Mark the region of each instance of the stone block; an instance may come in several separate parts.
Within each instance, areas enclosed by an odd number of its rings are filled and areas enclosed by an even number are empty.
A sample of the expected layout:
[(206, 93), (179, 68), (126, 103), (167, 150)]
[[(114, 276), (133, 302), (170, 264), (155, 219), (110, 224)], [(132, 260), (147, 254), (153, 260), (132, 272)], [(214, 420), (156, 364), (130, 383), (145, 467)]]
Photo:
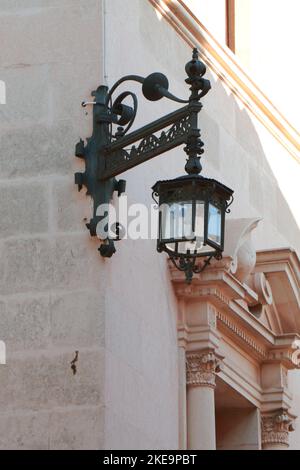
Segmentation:
[[(230, 134), (234, 137), (236, 132), (236, 111), (238, 108), (235, 96), (230, 91), (222, 81), (208, 70), (206, 78), (210, 79), (212, 89), (205, 97), (203, 100), (204, 110), (208, 112), (212, 118)], [(200, 114), (200, 123), (201, 121), (201, 113)]]
[(47, 189), (44, 185), (36, 183), (28, 183), (24, 184), (20, 183), (12, 183), (10, 184), (0, 184), (0, 234), (0, 238), (21, 234), (21, 235), (46, 232), (48, 228), (48, 208)]
[(9, 298), (5, 309), (0, 307), (0, 338), (6, 343), (7, 351), (7, 361), (10, 362), (10, 356), (13, 351), (20, 350), (46, 348), (49, 342), (50, 330), (50, 298), (47, 294), (46, 296), (29, 298), (19, 296), (15, 298)]
[(86, 191), (83, 189), (80, 193), (74, 183), (74, 177), (66, 179), (63, 179), (53, 183), (52, 189), (53, 207), (53, 213), (55, 228), (55, 230), (62, 231), (81, 231), (87, 234), (86, 224), (90, 219), (92, 215), (92, 207), (91, 198), (86, 196)]
[[(1, 57), (0, 61), (3, 66), (23, 64), (39, 64), (53, 62), (69, 62), (78, 61), (78, 57), (87, 57), (93, 61), (99, 60), (101, 43), (101, 18), (99, 2), (91, 2), (91, 8), (86, 7), (86, 2), (74, 2), (60, 5), (55, 8), (33, 8), (25, 10), (13, 11), (8, 14), (3, 14), (1, 18)], [(16, 30), (22, 39), (22, 48), (15, 38)]]
[(50, 442), (49, 446), (51, 450), (98, 450), (104, 448), (104, 407), (88, 407), (90, 408), (79, 409), (73, 409), (66, 411), (54, 412), (51, 414), (50, 427)]
[(78, 139), (77, 132), (74, 130), (73, 125), (70, 121), (62, 121), (54, 125), (38, 124), (26, 127), (22, 127), (1, 131), (0, 136), (0, 144), (1, 148), (0, 157), (0, 178), (57, 174), (70, 174), (72, 171), (72, 163), (74, 160), (74, 145)]
[(104, 261), (100, 258), (94, 242), (89, 243), (88, 235), (74, 235), (66, 237), (58, 237), (52, 240), (41, 238), (24, 239), (14, 240), (8, 239), (0, 245), (0, 261), (1, 265), (0, 278), (0, 294), (13, 294), (17, 293), (46, 291), (50, 289), (65, 290), (81, 289), (86, 286), (99, 288), (103, 284), (104, 266)]
[(220, 129), (217, 121), (212, 118), (204, 111), (201, 111), (199, 119), (199, 124), (201, 131), (201, 139), (204, 143), (204, 151), (202, 164), (205, 169), (206, 162), (216, 169), (220, 169)]
[[(221, 149), (220, 150), (220, 181), (230, 187), (234, 190), (234, 200), (232, 205), (230, 208), (232, 217), (244, 217), (245, 207), (249, 207), (249, 195), (253, 190), (250, 185), (249, 168), (249, 157), (245, 150), (235, 141), (233, 137), (222, 128), (221, 127), (220, 132)], [(253, 179), (250, 184), (254, 184)]]
[(25, 413), (19, 410), (18, 412), (10, 414), (11, 413), (0, 413), (0, 450), (49, 450), (49, 432), (50, 414), (46, 412), (32, 413)]
[(46, 9), (55, 7), (70, 6), (79, 6), (85, 4), (90, 8), (100, 1), (98, 0), (32, 0), (24, 2), (24, 0), (1, 0), (1, 7), (0, 14), (15, 13), (26, 13), (26, 11), (31, 10), (33, 13), (35, 9)]
[[(92, 124), (92, 107), (81, 108), (81, 102), (85, 100), (90, 101), (94, 99), (90, 94), (94, 90), (101, 84), (101, 62), (100, 57), (95, 61), (90, 61), (88, 57), (83, 61), (80, 56), (79, 60), (73, 63), (68, 62), (64, 63), (53, 63), (49, 64), (49, 74), (48, 79), (52, 93), (52, 115), (54, 120), (64, 120), (72, 118), (75, 122), (79, 121), (81, 133), (86, 130), (83, 128), (84, 124)], [(83, 133), (82, 137), (87, 135)]]
[[(281, 189), (277, 186), (276, 197), (277, 216), (275, 220), (275, 226), (278, 232), (288, 240), (285, 245), (293, 247), (300, 255), (300, 247), (299, 226), (289, 204), (284, 195)], [(299, 193), (299, 188), (295, 189), (295, 197), (297, 190)]]
[(77, 371), (74, 375), (70, 365), (75, 356), (75, 351), (71, 349), (63, 352), (56, 351), (33, 355), (25, 355), (21, 353), (10, 357), (6, 365), (0, 366), (0, 381), (6, 386), (0, 387), (0, 411), (12, 411), (18, 409), (26, 410), (51, 409), (55, 407), (61, 407), (87, 405), (103, 405), (104, 383), (104, 351), (100, 349), (93, 351), (79, 350), (78, 361), (76, 363)]
[(264, 165), (265, 156), (264, 151), (262, 146), (261, 137), (258, 133), (258, 131), (255, 126), (256, 123), (252, 114), (245, 108), (241, 109), (236, 105), (236, 133), (235, 137), (238, 142), (248, 153), (254, 155), (253, 159), (257, 161), (259, 166)]
[(75, 349), (86, 346), (100, 345), (104, 344), (105, 323), (104, 314), (104, 296), (98, 291), (81, 291), (73, 292), (61, 295), (53, 295), (51, 299), (51, 340), (54, 347), (60, 347), (71, 346)]
[(32, 66), (28, 64), (20, 64), (16, 67), (5, 68), (7, 67), (0, 68), (0, 76), (6, 85), (6, 105), (1, 107), (1, 121), (6, 127), (10, 125), (15, 126), (20, 122), (24, 123), (49, 119), (51, 108), (50, 98), (51, 100), (49, 81), (49, 69), (47, 64)]
[(249, 188), (250, 190), (249, 195), (250, 199), (250, 203), (259, 213), (262, 216), (265, 210), (264, 208), (263, 187), (263, 180), (260, 176), (259, 168), (254, 165), (250, 165), (249, 170)]

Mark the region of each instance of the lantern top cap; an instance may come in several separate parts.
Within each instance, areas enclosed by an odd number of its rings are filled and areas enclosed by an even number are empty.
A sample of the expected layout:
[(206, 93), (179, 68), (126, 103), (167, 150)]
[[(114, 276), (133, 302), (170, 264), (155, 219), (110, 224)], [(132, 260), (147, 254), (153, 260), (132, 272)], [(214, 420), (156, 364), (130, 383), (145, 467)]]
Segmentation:
[(156, 182), (152, 189), (154, 192), (159, 194), (162, 191), (174, 188), (174, 189), (180, 187), (180, 186), (185, 187), (188, 185), (195, 185), (199, 188), (210, 188), (214, 189), (223, 193), (225, 198), (228, 199), (231, 197), (234, 191), (225, 185), (214, 179), (208, 178), (201, 175), (184, 175), (171, 180), (161, 180)]

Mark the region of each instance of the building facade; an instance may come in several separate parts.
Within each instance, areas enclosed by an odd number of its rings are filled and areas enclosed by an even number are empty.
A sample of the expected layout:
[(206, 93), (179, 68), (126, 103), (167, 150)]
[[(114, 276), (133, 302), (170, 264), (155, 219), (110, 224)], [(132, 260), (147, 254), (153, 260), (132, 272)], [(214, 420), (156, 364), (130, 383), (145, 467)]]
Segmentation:
[[(6, 365), (0, 365), (0, 449), (300, 449), (300, 429), (296, 426), (300, 412), (300, 336), (299, 188), (299, 135), (246, 74), (233, 53), (219, 43), (181, 1), (152, 0), (30, 0), (0, 1), (1, 30), (0, 78), (6, 84), (6, 104), (0, 106), (0, 201), (0, 339), (6, 343)], [(74, 172), (83, 169), (83, 163), (74, 157), (74, 147), (79, 137), (90, 137), (92, 130), (92, 108), (80, 106), (101, 83), (111, 86), (122, 76), (134, 73), (145, 77), (155, 70), (167, 74), (172, 94), (188, 97), (184, 67), (195, 45), (199, 48), (213, 89), (204, 99), (199, 121), (205, 150), (202, 160), (204, 174), (234, 188), (235, 198), (226, 225), (226, 243), (222, 261), (212, 263), (187, 286), (181, 273), (171, 266), (165, 256), (156, 252), (155, 240), (126, 239), (117, 243), (117, 252), (110, 260), (98, 256), (99, 240), (90, 237), (85, 225), (91, 214), (91, 200), (74, 186)], [(186, 154), (179, 148), (122, 174), (126, 180), (128, 203), (151, 204), (151, 188), (155, 181), (182, 175)], [(178, 105), (166, 100), (150, 103), (141, 98), (135, 126), (139, 126), (176, 109)], [(133, 83), (131, 89), (141, 95), (140, 85)]]

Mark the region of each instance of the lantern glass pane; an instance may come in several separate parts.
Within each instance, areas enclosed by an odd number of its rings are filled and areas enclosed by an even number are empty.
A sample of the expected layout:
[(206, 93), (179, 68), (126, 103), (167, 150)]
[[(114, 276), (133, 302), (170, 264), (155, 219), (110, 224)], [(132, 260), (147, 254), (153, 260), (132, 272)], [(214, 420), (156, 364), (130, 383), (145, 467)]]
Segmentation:
[[(201, 240), (202, 244), (204, 240), (204, 219), (205, 215), (204, 208), (204, 202), (202, 201), (196, 201), (195, 222), (195, 235), (197, 239)], [(200, 242), (201, 241), (197, 242), (200, 243)]]
[(193, 215), (192, 208), (192, 203), (189, 203), (189, 210), (188, 208), (189, 219), (192, 223), (188, 224), (189, 231), (185, 231), (185, 235), (191, 234), (182, 238), (186, 241), (178, 241), (181, 239), (177, 238), (178, 243), (167, 243), (166, 245), (169, 250), (175, 252), (179, 254), (204, 254), (212, 250), (211, 246), (204, 245), (204, 225), (205, 209), (203, 201), (196, 201), (195, 205), (194, 224), (194, 231), (193, 228), (192, 219)]
[(164, 204), (160, 206), (161, 218), (161, 240), (189, 240), (194, 238), (193, 229), (192, 218), (193, 214), (192, 207), (192, 201), (182, 201), (178, 202), (173, 202), (169, 204)]
[(221, 235), (222, 223), (222, 214), (220, 209), (211, 203), (209, 203), (208, 212), (208, 240), (209, 240), (218, 245), (221, 245)]

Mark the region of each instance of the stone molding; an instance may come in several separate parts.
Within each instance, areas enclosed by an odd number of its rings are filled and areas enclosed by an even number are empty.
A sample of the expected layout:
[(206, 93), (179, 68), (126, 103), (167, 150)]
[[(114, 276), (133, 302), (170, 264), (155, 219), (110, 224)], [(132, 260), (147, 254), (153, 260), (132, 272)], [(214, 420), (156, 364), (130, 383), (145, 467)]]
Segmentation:
[(288, 334), (292, 332), (300, 335), (300, 260), (295, 251), (289, 248), (276, 249), (257, 251), (257, 259), (254, 276), (263, 273), (269, 286), (269, 289), (272, 293), (272, 303), (267, 305), (266, 311), (269, 317), (276, 320), (275, 324), (277, 334)]
[(216, 355), (214, 352), (194, 352), (192, 353), (187, 353), (186, 358), (186, 381), (188, 386), (201, 386), (213, 388), (216, 386), (215, 379), (216, 374), (221, 371), (221, 357)]
[(277, 410), (272, 413), (264, 414), (261, 417), (262, 443), (262, 448), (273, 447), (279, 447), (277, 446), (288, 447), (289, 445), (289, 433), (294, 430), (294, 425), (293, 425), (295, 417), (284, 410)]
[(260, 357), (258, 358), (265, 360), (268, 356), (267, 350), (261, 345), (251, 336), (244, 330), (246, 329), (241, 328), (225, 314), (220, 313), (222, 312), (217, 312), (217, 317), (218, 321), (222, 323), (227, 329), (245, 343), (246, 346), (252, 349), (254, 353)]
[(287, 369), (300, 369), (300, 336), (291, 334), (290, 335), (286, 334), (287, 335), (275, 336), (275, 343), (274, 347), (270, 348), (268, 353), (268, 357), (266, 362), (272, 363), (280, 363), (284, 364)]
[[(248, 277), (251, 287), (235, 278), (234, 274), (229, 272), (223, 264), (211, 264), (199, 277), (195, 276), (192, 284), (187, 286), (181, 273), (170, 266), (171, 277), (176, 295), (179, 300), (182, 313), (178, 322), (178, 339), (184, 339), (186, 345), (196, 326), (195, 322), (196, 317), (192, 320), (186, 316), (184, 306), (199, 301), (199, 305), (208, 304), (213, 311), (216, 322), (213, 329), (232, 338), (249, 354), (261, 363), (281, 363), (288, 369), (300, 368), (300, 323), (299, 316), (300, 310), (297, 304), (296, 292), (299, 282), (298, 259), (293, 251), (280, 249), (264, 252), (258, 252), (258, 261), (253, 274)], [(257, 304), (274, 310), (282, 323), (284, 318), (289, 318), (294, 321), (294, 333), (280, 332), (276, 329), (271, 331), (270, 326), (260, 320), (260, 316), (251, 311)], [(289, 292), (290, 303), (286, 305), (280, 297), (276, 303), (279, 295), (272, 286), (273, 282), (278, 282), (283, 279), (286, 284), (284, 292)], [(207, 323), (207, 327), (213, 327), (211, 323)], [(291, 273), (287, 277), (286, 270)]]
[(300, 138), (299, 133), (278, 110), (247, 74), (244, 70), (238, 59), (227, 46), (222, 46), (191, 12), (181, 0), (149, 0), (154, 7), (170, 24), (190, 47), (200, 46), (202, 55), (205, 62), (241, 101), (266, 128), (283, 146), (296, 161), (300, 162)]
[[(298, 280), (298, 259), (293, 251), (280, 249), (257, 254), (259, 261), (256, 265), (254, 273), (248, 277), (251, 287), (237, 280), (230, 270), (230, 257), (222, 263), (209, 266), (200, 278), (196, 277), (188, 287), (184, 282), (184, 278), (170, 267), (171, 278), (179, 306), (177, 328), (179, 346), (185, 350), (186, 358), (186, 366), (182, 373), (186, 378), (187, 386), (198, 386), (214, 388), (216, 383), (215, 377), (219, 370), (218, 352), (223, 353), (225, 357), (220, 378), (241, 393), (246, 395), (263, 413), (264, 423), (270, 427), (270, 413), (274, 410), (289, 410), (292, 405), (292, 398), (290, 393), (287, 374), (289, 370), (300, 368), (300, 329), (295, 328), (295, 333), (279, 333), (277, 326), (273, 331), (264, 319), (252, 314), (251, 307), (259, 303), (264, 308), (270, 308), (277, 312), (279, 318), (291, 313), (290, 308), (287, 313), (284, 304), (276, 304), (276, 294), (272, 284), (277, 277), (277, 273), (285, 279), (287, 292), (290, 278), (290, 290), (295, 292)], [(286, 419), (277, 417), (275, 421), (279, 433), (284, 433), (283, 429)], [(227, 353), (229, 347), (236, 349), (237, 356), (233, 359)], [(295, 293), (292, 316), (298, 314)], [(249, 369), (245, 361), (239, 368), (237, 357), (249, 361)], [(282, 443), (287, 439), (287, 435), (281, 434)], [(291, 270), (290, 276), (285, 275), (286, 269)], [(269, 441), (276, 439), (269, 433)], [(271, 274), (270, 287), (267, 283)], [(254, 370), (258, 372), (252, 375)], [(267, 433), (265, 439), (267, 443)]]
[[(247, 257), (242, 257), (243, 265), (243, 275), (238, 280), (235, 276), (240, 258), (236, 254), (251, 230), (256, 226), (256, 221), (243, 220), (235, 223), (236, 235), (234, 243), (221, 263), (212, 264), (202, 273), (194, 279), (192, 284), (187, 286), (181, 273), (170, 266), (170, 273), (175, 293), (178, 299), (178, 319), (177, 323), (178, 345), (185, 350), (186, 363), (182, 373), (188, 387), (206, 387), (214, 389), (216, 385), (216, 375), (220, 370), (220, 360), (219, 351), (223, 354), (220, 378), (256, 405), (260, 409), (264, 448), (288, 448), (288, 436), (293, 427), (294, 418), (288, 411), (292, 406), (292, 397), (290, 393), (288, 381), (288, 370), (300, 369), (300, 311), (298, 299), (300, 278), (300, 262), (295, 252), (289, 249), (276, 249), (258, 252), (255, 266), (250, 273), (247, 265), (253, 265), (251, 254), (250, 264)], [(270, 314), (276, 312), (279, 321), (276, 325), (268, 321)], [(251, 312), (257, 305), (264, 309), (261, 316)], [(284, 283), (284, 291), (275, 288), (282, 282)], [(289, 303), (281, 298), (288, 294)], [(233, 269), (232, 260), (236, 258), (237, 262)], [(281, 322), (282, 328), (277, 327)]]
[(258, 272), (253, 274), (253, 283), (255, 292), (258, 294), (258, 299), (262, 306), (267, 305), (271, 305), (273, 301), (273, 297), (272, 290), (270, 284), (266, 278), (265, 274), (262, 272)]

